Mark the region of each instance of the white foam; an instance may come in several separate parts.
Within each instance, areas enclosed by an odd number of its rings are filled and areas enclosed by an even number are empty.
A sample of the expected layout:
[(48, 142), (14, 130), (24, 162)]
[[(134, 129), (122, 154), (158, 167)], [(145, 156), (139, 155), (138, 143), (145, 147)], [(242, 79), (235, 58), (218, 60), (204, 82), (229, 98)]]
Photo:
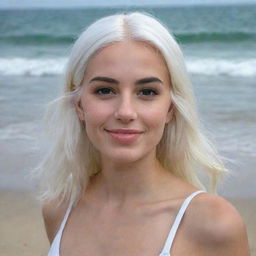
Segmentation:
[(0, 58), (0, 75), (19, 75), (38, 76), (51, 75), (55, 75), (63, 73), (64, 67), (66, 63), (67, 59), (65, 58), (58, 58), (54, 59), (48, 58), (37, 59), (15, 58)]
[(218, 59), (188, 59), (187, 62), (187, 67), (189, 72), (193, 74), (215, 75), (241, 76), (245, 77), (249, 77), (256, 76), (256, 59), (233, 60)]
[[(214, 75), (240, 76), (249, 77), (256, 76), (256, 58), (249, 59), (231, 60), (224, 59), (204, 58), (201, 59), (197, 58), (187, 58), (186, 61), (187, 67), (189, 72), (193, 74)], [(37, 59), (15, 58), (0, 58), (0, 75), (23, 75), (34, 76), (57, 75), (63, 73), (67, 58), (41, 58)]]

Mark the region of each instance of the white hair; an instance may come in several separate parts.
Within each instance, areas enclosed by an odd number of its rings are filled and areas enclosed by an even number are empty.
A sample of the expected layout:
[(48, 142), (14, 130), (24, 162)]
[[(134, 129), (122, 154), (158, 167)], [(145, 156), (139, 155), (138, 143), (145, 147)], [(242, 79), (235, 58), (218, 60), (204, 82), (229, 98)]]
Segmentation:
[(74, 102), (80, 94), (82, 81), (85, 73), (88, 60), (100, 49), (116, 42), (130, 40), (146, 42), (160, 52), (166, 61), (171, 80), (171, 95), (174, 108), (173, 119), (165, 128), (162, 139), (157, 147), (157, 157), (164, 168), (199, 188), (204, 188), (198, 177), (198, 170), (202, 169), (208, 173), (211, 181), (208, 191), (215, 191), (217, 184), (222, 173), (227, 172), (215, 149), (203, 134), (199, 122), (191, 83), (185, 65), (182, 51), (172, 35), (157, 19), (147, 14), (136, 12), (131, 13), (113, 15), (100, 19), (91, 25), (82, 33), (73, 46), (66, 70), (65, 85), (63, 95), (51, 103), (46, 116), (47, 128), (51, 143), (47, 155), (38, 168), (43, 190), (41, 195), (41, 199), (68, 198), (78, 199), (88, 184), (90, 177), (101, 169), (98, 153), (89, 140), (84, 128), (77, 115)]

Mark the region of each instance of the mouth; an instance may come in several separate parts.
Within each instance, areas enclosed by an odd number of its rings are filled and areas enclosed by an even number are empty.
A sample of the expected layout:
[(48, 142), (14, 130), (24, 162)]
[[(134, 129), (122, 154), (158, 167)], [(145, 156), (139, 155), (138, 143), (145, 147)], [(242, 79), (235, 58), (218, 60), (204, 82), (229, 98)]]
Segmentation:
[(115, 141), (122, 144), (126, 144), (131, 143), (135, 141), (140, 137), (142, 133), (144, 133), (143, 131), (131, 129), (113, 129), (109, 130), (105, 129), (105, 130), (110, 136)]
[(119, 134), (142, 134), (143, 132), (143, 131), (132, 129), (113, 129), (109, 130), (105, 129), (107, 132)]

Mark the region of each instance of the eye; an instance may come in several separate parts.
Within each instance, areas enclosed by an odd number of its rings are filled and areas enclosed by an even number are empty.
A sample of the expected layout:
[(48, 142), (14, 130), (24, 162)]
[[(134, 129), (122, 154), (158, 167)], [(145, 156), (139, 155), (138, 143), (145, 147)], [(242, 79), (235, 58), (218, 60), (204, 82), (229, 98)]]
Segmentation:
[(139, 94), (143, 96), (153, 96), (158, 95), (158, 93), (155, 89), (147, 88), (142, 88), (144, 89), (140, 90)]
[(102, 88), (97, 88), (94, 92), (95, 94), (102, 95), (108, 95), (113, 94), (115, 93), (113, 89), (112, 88), (104, 87), (100, 87)]

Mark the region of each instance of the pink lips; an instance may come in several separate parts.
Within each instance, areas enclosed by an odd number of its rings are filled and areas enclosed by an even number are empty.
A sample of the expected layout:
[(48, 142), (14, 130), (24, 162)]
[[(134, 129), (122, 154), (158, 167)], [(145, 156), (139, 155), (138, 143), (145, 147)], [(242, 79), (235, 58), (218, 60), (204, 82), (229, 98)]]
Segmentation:
[(121, 143), (130, 143), (136, 140), (136, 139), (144, 132), (139, 130), (125, 129), (114, 129), (110, 130), (106, 130), (112, 138), (113, 138), (117, 141)]

